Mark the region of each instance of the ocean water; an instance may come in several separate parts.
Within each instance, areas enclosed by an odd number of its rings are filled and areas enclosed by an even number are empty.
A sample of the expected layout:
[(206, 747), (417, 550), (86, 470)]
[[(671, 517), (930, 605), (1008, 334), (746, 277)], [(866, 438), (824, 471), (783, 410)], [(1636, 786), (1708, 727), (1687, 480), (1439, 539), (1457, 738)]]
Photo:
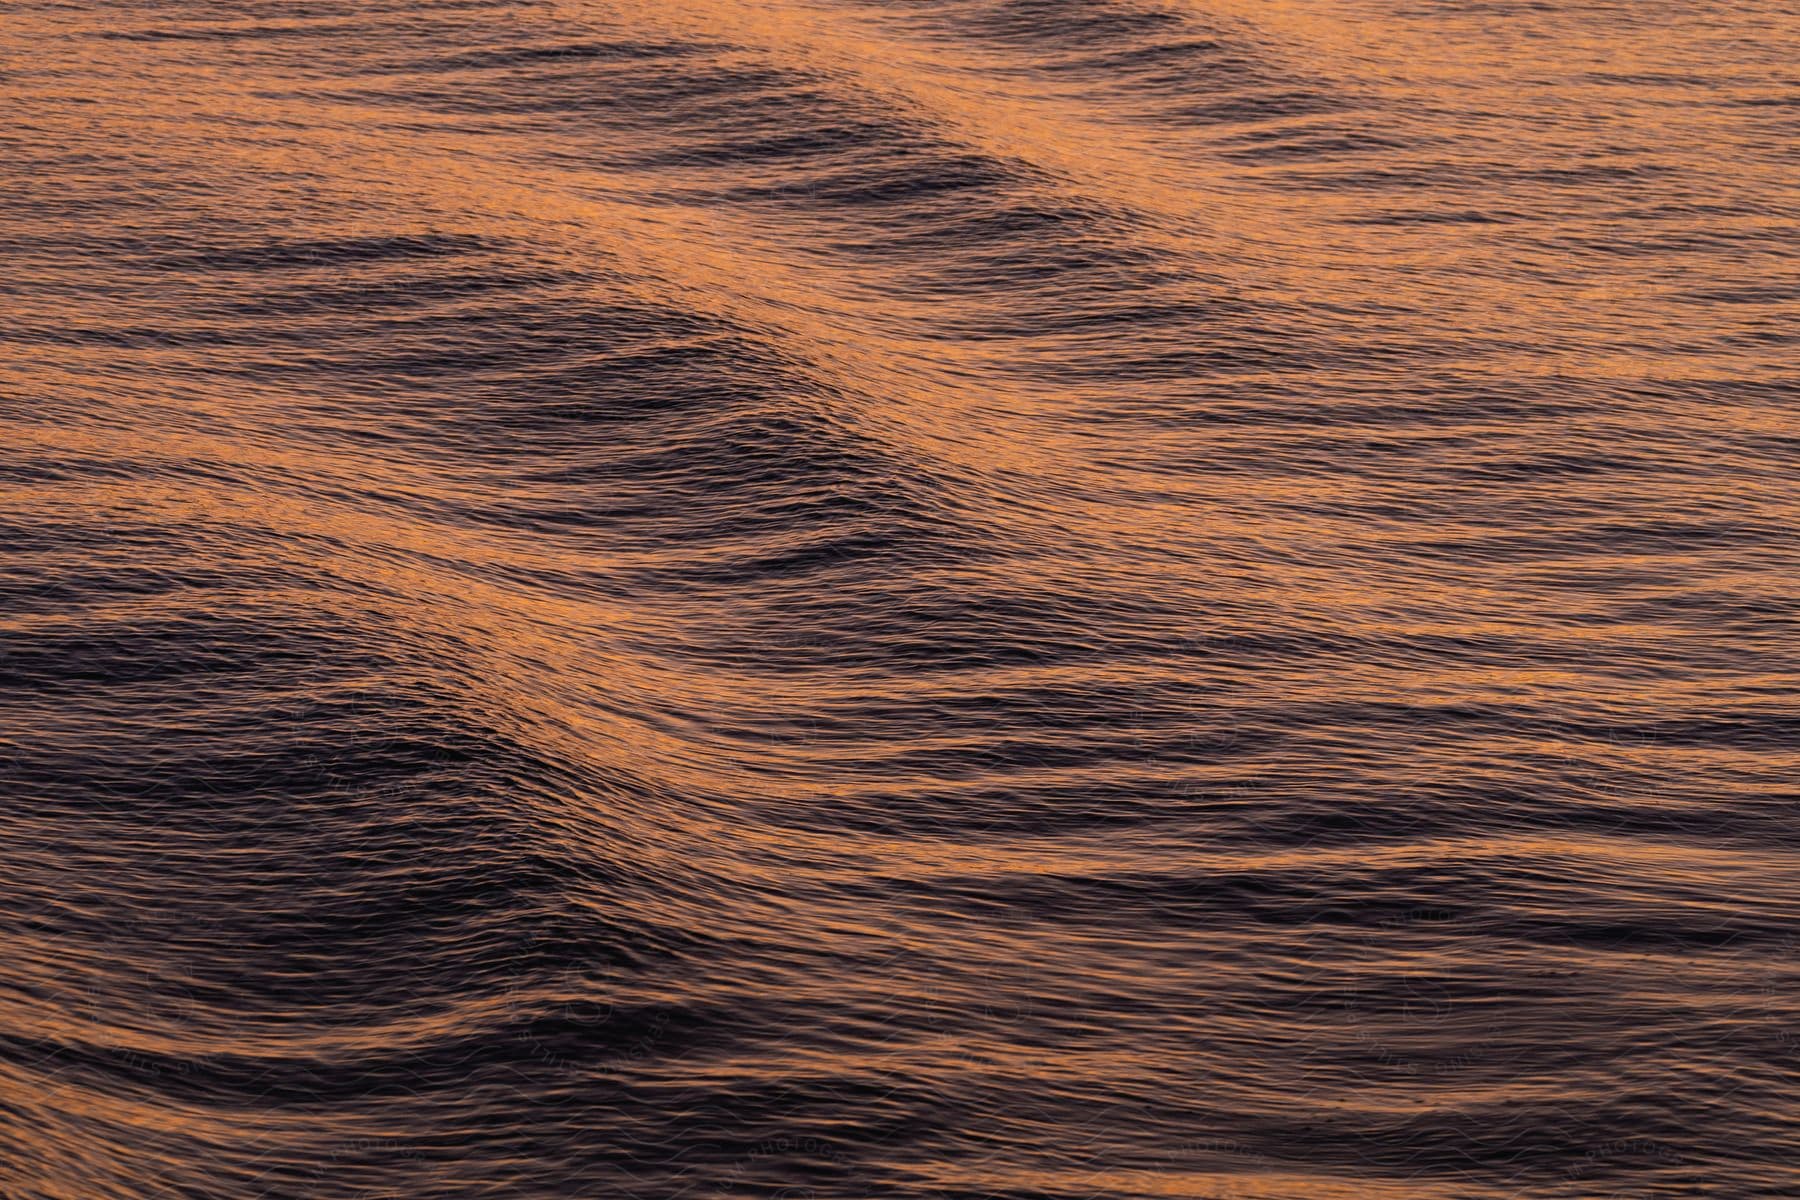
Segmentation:
[(1790, 0), (233, 0), (4, 0), (0, 20), (0, 1187), (5, 1200), (429, 1200), (621, 1198), (1492, 1200), (1800, 1196), (1800, 12)]

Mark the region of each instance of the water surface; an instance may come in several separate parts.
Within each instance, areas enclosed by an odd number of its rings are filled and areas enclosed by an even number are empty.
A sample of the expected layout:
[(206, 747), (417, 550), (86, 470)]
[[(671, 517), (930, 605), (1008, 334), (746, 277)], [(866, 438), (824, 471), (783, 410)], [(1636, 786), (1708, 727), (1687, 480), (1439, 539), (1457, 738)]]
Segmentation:
[(534, 5), (457, 0), (4, 0), (0, 36), (0, 1194), (11, 1200), (474, 1200), (481, 1197), (1435, 1200), (1792, 1196), (1800, 1192), (1800, 748), (1795, 601), (1800, 569), (1800, 13), (1787, 0), (588, 0)]

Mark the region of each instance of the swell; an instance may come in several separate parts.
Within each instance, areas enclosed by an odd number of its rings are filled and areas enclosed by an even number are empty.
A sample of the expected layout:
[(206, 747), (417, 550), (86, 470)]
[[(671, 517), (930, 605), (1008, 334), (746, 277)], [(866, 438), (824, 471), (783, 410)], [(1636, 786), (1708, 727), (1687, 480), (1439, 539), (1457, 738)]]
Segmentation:
[[(1667, 72), (1620, 82), (1539, 49), (1567, 121), (1519, 107), (1482, 11), (1372, 6), (1387, 34), (1323, 49), (1293, 16), (1146, 3), (682, 4), (659, 5), (109, 6), (104, 30), (73, 9), (16, 6), (36, 51), (0, 84), (34, 114), (7, 138), (52, 185), (13, 178), (0, 412), (9, 440), (0, 657), (8, 939), (25, 950), (0, 978), (0, 1190), (33, 1197), (684, 1194), (1477, 1196), (1780, 1195), (1791, 1151), (1793, 943), (1790, 376), (1778, 359), (1791, 192), (1723, 179), (1696, 144), (1757, 179), (1758, 133), (1717, 142), (1714, 108), (1745, 113), (1741, 59), (1698, 65), (1717, 95), (1650, 140), (1595, 92), (1668, 113)], [(1441, 90), (1394, 61), (1436, 35), (1470, 48)]]

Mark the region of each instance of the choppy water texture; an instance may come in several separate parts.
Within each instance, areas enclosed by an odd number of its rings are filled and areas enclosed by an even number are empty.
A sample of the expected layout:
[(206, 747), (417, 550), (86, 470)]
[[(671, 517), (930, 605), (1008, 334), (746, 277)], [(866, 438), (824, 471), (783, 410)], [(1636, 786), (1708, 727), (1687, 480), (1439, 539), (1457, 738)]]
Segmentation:
[(1781, 0), (593, 0), (525, 6), (466, 0), (0, 3), (0, 541), (0, 1194), (11, 1200), (825, 1197), (1475, 1200), (1800, 1195), (1800, 630), (1800, 10)]

